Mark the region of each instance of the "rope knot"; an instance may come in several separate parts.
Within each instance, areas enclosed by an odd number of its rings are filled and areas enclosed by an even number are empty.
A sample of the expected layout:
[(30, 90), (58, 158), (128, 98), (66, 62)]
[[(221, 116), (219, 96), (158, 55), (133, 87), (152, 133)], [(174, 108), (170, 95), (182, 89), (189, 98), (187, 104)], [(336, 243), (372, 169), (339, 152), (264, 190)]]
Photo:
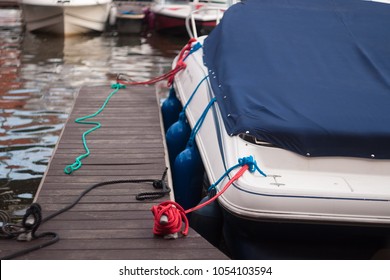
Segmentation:
[(34, 203), (27, 209), (22, 221), (22, 225), (25, 230), (25, 231), (20, 233), (17, 237), (17, 240), (22, 241), (30, 241), (34, 238), (38, 238), (35, 234), (42, 221), (41, 207), (38, 203)]
[(111, 87), (113, 89), (121, 89), (126, 88), (126, 86), (122, 84), (118, 83), (114, 83), (116, 84), (112, 84)]
[(67, 165), (64, 169), (64, 173), (68, 175), (70, 175), (73, 171), (77, 170), (82, 167), (82, 163), (77, 157), (75, 161), (73, 164)]
[[(164, 236), (180, 232), (184, 235), (188, 234), (189, 225), (188, 220), (186, 216), (185, 211), (179, 204), (173, 201), (168, 201), (160, 203), (159, 205), (151, 207), (151, 210), (154, 216), (154, 225), (153, 232), (155, 235)], [(184, 228), (182, 231), (183, 223), (184, 222)]]
[(187, 66), (185, 62), (181, 60), (180, 60), (178, 61), (177, 62), (177, 63), (175, 67), (175, 71), (176, 69), (179, 70), (186, 68), (186, 66)]
[(162, 189), (163, 187), (163, 181), (161, 180), (154, 180), (152, 184), (154, 188), (158, 189)]
[(240, 158), (239, 157), (238, 162), (240, 166), (248, 165), (250, 171), (252, 172), (256, 171), (255, 170), (256, 161), (253, 158), (253, 156), (249, 156), (247, 157)]
[(171, 73), (168, 78), (167, 84), (168, 86), (172, 86), (176, 73), (186, 68), (186, 64), (184, 63), (182, 59), (179, 59), (176, 64), (174, 69), (171, 70)]
[(247, 156), (249, 157), (244, 157), (239, 159), (238, 162), (240, 166), (248, 165), (248, 170), (253, 173), (254, 172), (257, 170), (259, 173), (265, 177), (268, 176), (262, 171), (261, 171), (257, 164), (256, 160), (254, 160), (253, 156)]

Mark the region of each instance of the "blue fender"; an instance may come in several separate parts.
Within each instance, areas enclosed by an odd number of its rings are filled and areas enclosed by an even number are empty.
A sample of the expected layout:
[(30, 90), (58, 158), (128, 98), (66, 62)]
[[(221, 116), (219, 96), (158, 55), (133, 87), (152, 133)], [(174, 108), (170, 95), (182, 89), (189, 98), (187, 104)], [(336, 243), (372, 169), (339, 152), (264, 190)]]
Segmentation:
[(188, 145), (176, 158), (174, 163), (173, 172), (173, 181), (175, 201), (178, 203), (186, 210), (193, 207), (197, 205), (201, 199), (202, 193), (204, 170), (203, 164), (199, 153), (198, 149), (195, 144), (193, 145)]
[[(179, 118), (180, 119), (170, 126), (166, 134), (166, 141), (169, 155), (169, 159), (171, 168), (173, 168), (175, 160), (178, 154), (183, 151), (186, 147), (189, 138), (191, 133), (191, 129), (186, 119), (184, 112), (181, 112)], [(174, 170), (171, 171), (174, 173)]]
[(161, 107), (161, 110), (162, 114), (165, 133), (166, 133), (171, 125), (178, 120), (180, 112), (182, 111), (182, 106), (176, 95), (175, 91), (173, 87), (171, 87), (168, 98), (164, 101)]

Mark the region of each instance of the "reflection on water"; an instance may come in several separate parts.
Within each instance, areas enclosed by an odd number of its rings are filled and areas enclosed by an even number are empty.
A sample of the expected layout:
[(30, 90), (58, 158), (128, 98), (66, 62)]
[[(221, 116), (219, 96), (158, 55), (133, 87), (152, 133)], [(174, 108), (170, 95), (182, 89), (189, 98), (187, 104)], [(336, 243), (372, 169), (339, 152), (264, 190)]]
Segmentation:
[(169, 70), (174, 57), (187, 40), (186, 38), (174, 38), (160, 37), (155, 34), (144, 37), (135, 36), (131, 37), (118, 36), (113, 30), (101, 35), (86, 35), (63, 38), (24, 33), (19, 9), (0, 9), (0, 209), (9, 211), (9, 215), (18, 216), (23, 215), (26, 207), (31, 203), (51, 156), (65, 122), (69, 114), (75, 98), (82, 86), (105, 84), (115, 80), (117, 73), (125, 73), (132, 76), (135, 80), (146, 80), (161, 74)]

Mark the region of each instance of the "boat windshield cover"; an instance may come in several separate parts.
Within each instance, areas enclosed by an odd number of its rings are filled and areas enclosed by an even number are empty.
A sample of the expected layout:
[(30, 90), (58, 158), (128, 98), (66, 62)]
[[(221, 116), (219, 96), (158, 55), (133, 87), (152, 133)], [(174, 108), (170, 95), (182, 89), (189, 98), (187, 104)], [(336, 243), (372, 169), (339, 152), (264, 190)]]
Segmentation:
[(351, 0), (246, 0), (232, 6), (226, 11), (220, 24), (209, 34), (204, 43), (204, 62), (210, 71), (212, 88), (217, 98), (228, 134), (248, 133), (259, 139), (306, 156), (344, 156), (386, 159), (390, 159), (390, 5), (376, 2)]

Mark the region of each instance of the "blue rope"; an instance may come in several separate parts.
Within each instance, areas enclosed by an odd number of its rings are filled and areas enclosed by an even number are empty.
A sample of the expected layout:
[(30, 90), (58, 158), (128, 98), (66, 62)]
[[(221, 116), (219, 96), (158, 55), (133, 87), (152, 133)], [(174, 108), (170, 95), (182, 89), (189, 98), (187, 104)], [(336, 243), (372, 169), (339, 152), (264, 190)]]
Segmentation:
[(239, 158), (238, 163), (235, 165), (229, 168), (217, 181), (208, 188), (208, 192), (210, 192), (215, 189), (216, 189), (216, 187), (230, 172), (238, 167), (246, 165), (248, 165), (249, 169), (248, 170), (252, 173), (256, 171), (257, 171), (262, 175), (265, 177), (267, 177), (267, 175), (258, 167), (257, 163), (254, 159), (253, 156), (249, 156), (247, 157)]
[(196, 42), (198, 43), (194, 44), (187, 55), (183, 60), (184, 61), (193, 53), (201, 48), (202, 48), (202, 44), (200, 42)]
[(69, 174), (73, 173), (72, 172), (81, 168), (83, 159), (89, 156), (90, 152), (90, 151), (87, 145), (86, 136), (92, 132), (100, 128), (101, 127), (101, 123), (99, 122), (85, 121), (84, 120), (95, 117), (96, 116), (102, 112), (106, 106), (113, 95), (118, 92), (120, 88), (125, 88), (125, 86), (117, 83), (112, 85), (111, 88), (114, 89), (109, 95), (106, 99), (104, 103), (99, 110), (92, 114), (82, 117), (76, 119), (74, 123), (95, 125), (96, 126), (84, 132), (82, 136), (82, 141), (84, 148), (86, 152), (76, 158), (74, 163), (69, 165), (64, 168), (64, 173)]
[(216, 100), (216, 98), (215, 97), (210, 100), (210, 101), (196, 123), (193, 128), (187, 145), (190, 146), (192, 146), (195, 140), (196, 135), (197, 133), (200, 129), (206, 117), (209, 110)]
[(262, 175), (265, 177), (267, 177), (267, 175), (258, 167), (257, 163), (253, 158), (253, 156), (247, 156), (249, 157), (240, 158), (239, 161), (239, 165), (241, 166), (248, 165), (249, 169), (250, 172), (252, 173), (256, 171), (257, 171)]
[(188, 100), (182, 109), (182, 110), (179, 114), (179, 120), (183, 122), (186, 122), (186, 118), (185, 111), (189, 104), (193, 98), (195, 94), (198, 90), (200, 86), (203, 82), (204, 81), (208, 78), (208, 75), (204, 77), (198, 84)]
[(182, 110), (183, 113), (185, 113), (185, 111), (191, 101), (195, 95), (199, 88), (203, 82), (204, 81), (210, 76), (208, 75), (206, 75), (198, 84), (194, 90), (190, 97), (184, 106)]
[[(179, 120), (183, 122), (187, 121), (186, 120), (185, 110), (189, 105), (196, 93), (201, 85), (209, 76), (210, 75), (206, 75), (197, 85), (192, 93), (190, 97), (186, 103), (183, 107), (181, 112), (179, 114)], [(184, 60), (188, 58), (192, 53), (202, 48), (202, 46), (198, 41), (197, 43), (193, 45), (190, 51), (184, 59)], [(172, 91), (173, 89), (173, 84), (171, 89)]]
[[(190, 97), (184, 106), (182, 110), (182, 113), (185, 113), (185, 111), (189, 104), (193, 98), (195, 94), (198, 90), (200, 86), (203, 82), (204, 81), (210, 76), (208, 75), (206, 75), (198, 84), (194, 90)], [(184, 61), (193, 53), (198, 50), (202, 48), (202, 47), (201, 43), (197, 42), (197, 43), (193, 45), (190, 51), (187, 55), (183, 60)]]

